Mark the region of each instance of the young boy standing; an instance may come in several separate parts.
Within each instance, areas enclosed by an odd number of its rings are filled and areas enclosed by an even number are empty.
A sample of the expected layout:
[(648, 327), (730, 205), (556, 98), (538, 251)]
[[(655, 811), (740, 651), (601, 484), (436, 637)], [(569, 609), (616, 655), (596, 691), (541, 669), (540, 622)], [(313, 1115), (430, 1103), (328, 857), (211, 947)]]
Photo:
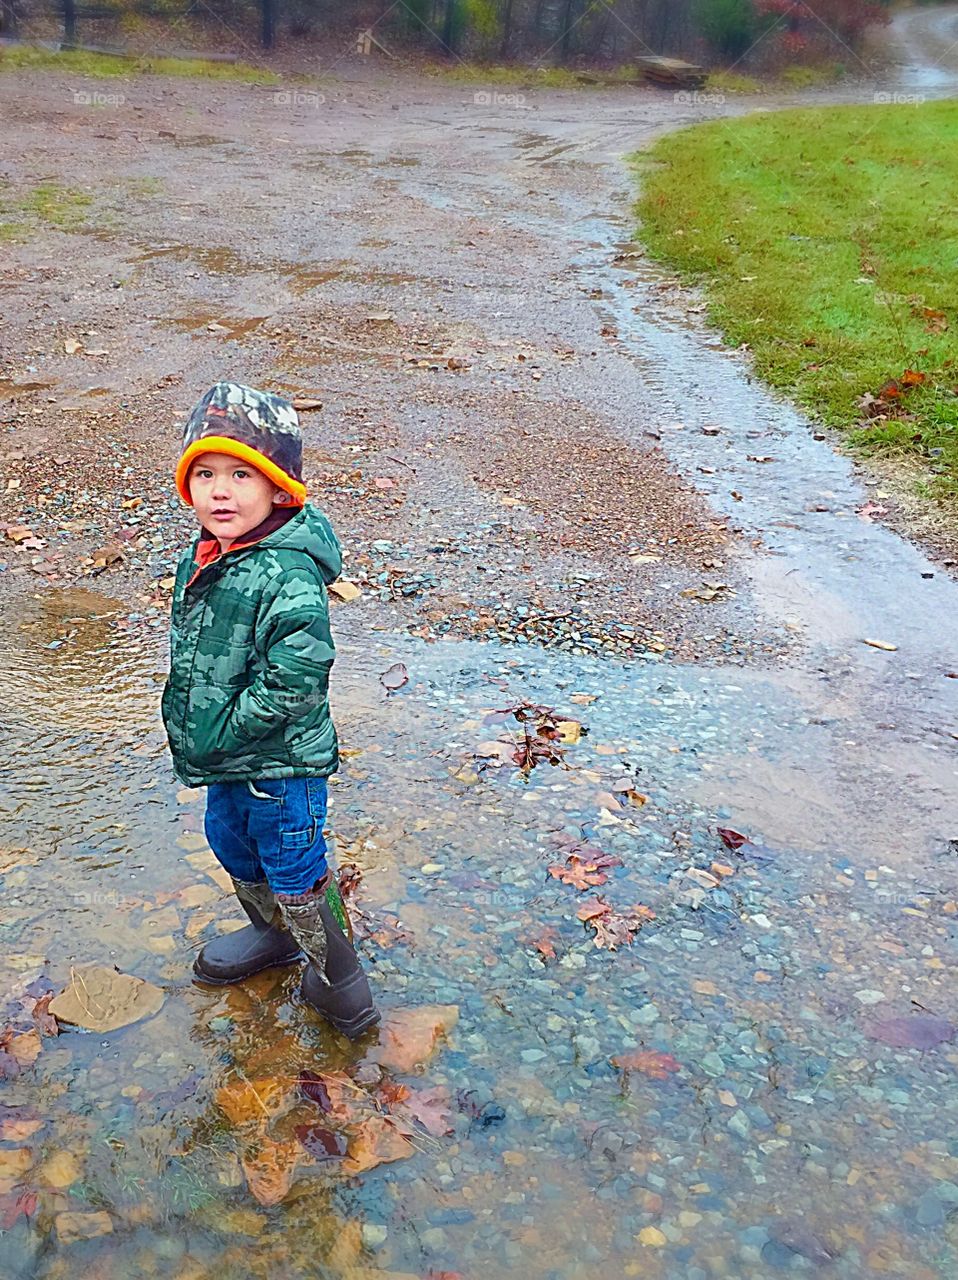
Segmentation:
[(351, 928), (325, 856), (326, 778), (338, 768), (337, 739), (328, 704), (328, 679), (334, 659), (326, 588), (341, 572), (341, 550), (326, 516), (307, 503), (302, 476), (302, 441), (297, 415), (288, 400), (238, 384), (220, 381), (196, 404), (187, 423), (175, 480), (182, 499), (194, 508), (201, 530), (177, 568), (171, 619), (171, 668), (161, 704), (177, 777), (187, 785), (208, 787), (205, 827), (210, 846), (230, 877), (250, 925), (205, 944), (193, 967), (199, 981), (216, 984), (234, 983), (268, 967), (295, 963), (305, 953), (302, 997), (347, 1037), (355, 1037), (380, 1020), (351, 940)]

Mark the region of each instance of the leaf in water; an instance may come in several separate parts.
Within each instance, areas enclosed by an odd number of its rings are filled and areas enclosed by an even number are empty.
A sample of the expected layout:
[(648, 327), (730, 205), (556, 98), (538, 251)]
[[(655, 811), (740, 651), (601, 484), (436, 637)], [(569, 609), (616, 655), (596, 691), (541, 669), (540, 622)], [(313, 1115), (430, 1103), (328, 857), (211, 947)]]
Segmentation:
[(0, 1197), (0, 1231), (9, 1231), (21, 1215), (31, 1217), (36, 1211), (38, 1196), (36, 1192), (27, 1190), (16, 1190)]
[(727, 847), (731, 850), (735, 851), (741, 848), (745, 844), (750, 842), (748, 837), (730, 828), (718, 827), (717, 833)]
[(946, 1019), (933, 1015), (905, 1015), (886, 1018), (872, 1024), (865, 1031), (871, 1038), (879, 1040), (890, 1046), (900, 1048), (913, 1048), (923, 1051), (933, 1048), (942, 1043), (951, 1041), (956, 1033), (956, 1027)]
[(300, 1090), (308, 1099), (317, 1104), (324, 1113), (330, 1112), (333, 1105), (330, 1098), (327, 1086), (322, 1076), (308, 1070), (302, 1070), (298, 1082)]
[(408, 682), (409, 676), (405, 664), (398, 662), (389, 667), (380, 677), (380, 683), (388, 693), (393, 692), (401, 688)]
[(407, 1085), (384, 1079), (377, 1090), (378, 1095), (387, 1108), (391, 1109), (404, 1103), (409, 1096), (411, 1091)]
[(39, 1032), (36, 1028), (32, 1028), (28, 1031), (15, 1034), (12, 1027), (7, 1027), (0, 1036), (0, 1052), (12, 1058), (19, 1068), (25, 1068), (33, 1065), (41, 1051), (41, 1041)]
[(316, 1160), (322, 1162), (339, 1159), (345, 1156), (348, 1144), (346, 1136), (318, 1125), (297, 1125), (294, 1130), (298, 1140), (306, 1152)]
[(59, 1036), (59, 1026), (55, 1018), (49, 1011), (49, 1005), (54, 993), (50, 992), (36, 1001), (33, 1010), (33, 1017), (41, 1034), (47, 1036)]
[(25, 1108), (3, 1107), (0, 1111), (0, 1141), (14, 1143), (23, 1142), (43, 1127), (45, 1121), (34, 1112)]
[(386, 1069), (402, 1073), (410, 1073), (426, 1063), (436, 1052), (440, 1039), (446, 1036), (456, 1024), (459, 1014), (458, 1005), (437, 1005), (389, 1010), (384, 1016), (379, 1031), (379, 1043), (371, 1049), (368, 1055), (369, 1060), (377, 1062)]
[(577, 913), (577, 918), (583, 921), (588, 921), (593, 920), (611, 911), (611, 906), (600, 899), (596, 898), (579, 909)]
[(280, 1203), (288, 1193), (299, 1157), (300, 1149), (299, 1143), (294, 1141), (277, 1142), (264, 1136), (258, 1141), (257, 1145), (246, 1150), (241, 1157), (241, 1163), (251, 1193), (257, 1201), (265, 1207), (271, 1207)]
[(351, 1175), (366, 1171), (386, 1162), (391, 1162), (411, 1156), (415, 1150), (407, 1134), (402, 1131), (405, 1126), (394, 1117), (387, 1117), (373, 1114), (359, 1125), (350, 1138), (347, 1156), (343, 1164), (343, 1171)]
[(624, 1072), (638, 1071), (653, 1079), (664, 1080), (681, 1069), (681, 1065), (672, 1055), (654, 1050), (638, 1049), (611, 1058), (612, 1064)]
[(583, 864), (577, 859), (573, 858), (568, 866), (557, 864), (550, 865), (548, 869), (551, 876), (581, 891), (604, 884), (607, 878), (603, 873), (597, 870), (593, 864)]
[(425, 1128), (427, 1132), (436, 1137), (442, 1137), (453, 1131), (450, 1119), (448, 1091), (441, 1086), (436, 1086), (430, 1089), (411, 1091), (404, 1105), (405, 1112)]

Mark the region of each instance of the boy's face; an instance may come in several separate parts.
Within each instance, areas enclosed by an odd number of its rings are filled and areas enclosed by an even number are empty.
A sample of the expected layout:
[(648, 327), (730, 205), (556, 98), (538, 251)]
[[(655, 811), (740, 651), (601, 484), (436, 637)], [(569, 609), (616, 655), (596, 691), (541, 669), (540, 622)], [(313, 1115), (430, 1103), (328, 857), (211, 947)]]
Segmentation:
[(282, 505), (288, 496), (254, 467), (234, 457), (220, 453), (211, 452), (200, 455), (192, 464), (189, 475), (189, 488), (195, 512), (201, 524), (217, 537), (223, 550), (265, 520), (275, 505)]

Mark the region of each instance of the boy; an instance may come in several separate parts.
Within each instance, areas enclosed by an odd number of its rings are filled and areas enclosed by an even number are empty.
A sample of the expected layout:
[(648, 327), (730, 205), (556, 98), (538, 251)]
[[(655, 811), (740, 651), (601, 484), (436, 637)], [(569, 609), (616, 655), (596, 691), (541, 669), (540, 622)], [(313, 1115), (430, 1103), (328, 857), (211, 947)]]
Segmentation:
[(351, 944), (351, 928), (325, 856), (326, 778), (338, 768), (338, 746), (327, 699), (329, 674), (334, 658), (326, 589), (342, 569), (339, 545), (326, 517), (307, 503), (302, 476), (302, 442), (296, 410), (281, 397), (222, 381), (205, 394), (190, 413), (175, 479), (180, 496), (195, 509), (201, 531), (177, 568), (171, 619), (171, 669), (161, 705), (176, 774), (187, 785), (208, 787), (205, 827), (210, 846), (230, 877), (250, 925), (205, 944), (193, 967), (199, 981), (216, 984), (235, 983), (269, 966), (293, 964), (306, 953), (302, 997), (345, 1035), (354, 1038), (379, 1021), (359, 959)]

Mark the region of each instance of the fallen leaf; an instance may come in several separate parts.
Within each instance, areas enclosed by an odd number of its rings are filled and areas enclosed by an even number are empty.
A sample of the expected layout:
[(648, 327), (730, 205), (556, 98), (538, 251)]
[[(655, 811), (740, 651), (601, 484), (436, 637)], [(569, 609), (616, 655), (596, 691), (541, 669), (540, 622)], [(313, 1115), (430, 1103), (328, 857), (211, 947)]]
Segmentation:
[(571, 745), (579, 742), (582, 735), (583, 729), (582, 725), (578, 722), (571, 720), (559, 720), (556, 725), (560, 739), (563, 743)]
[(345, 1156), (349, 1142), (344, 1135), (318, 1125), (304, 1125), (295, 1126), (295, 1134), (302, 1147), (316, 1161), (323, 1162), (339, 1159)]
[(875, 516), (882, 516), (888, 514), (888, 508), (879, 503), (870, 500), (857, 510), (858, 517), (867, 522), (874, 522)]
[(12, 1028), (7, 1028), (0, 1036), (0, 1051), (10, 1056), (20, 1068), (25, 1068), (33, 1065), (42, 1049), (40, 1034), (36, 1027), (16, 1035)]
[(383, 1068), (403, 1074), (410, 1074), (426, 1064), (437, 1051), (440, 1039), (446, 1037), (458, 1021), (459, 1011), (456, 1005), (434, 1005), (391, 1010), (384, 1015), (379, 1031), (379, 1043), (370, 1050), (367, 1059), (379, 1063)]
[(728, 828), (718, 827), (717, 833), (727, 847), (733, 851), (740, 849), (745, 844), (750, 842), (748, 837), (732, 829)]
[(318, 399), (309, 397), (294, 397), (291, 403), (298, 412), (304, 412), (322, 409), (323, 405), (322, 401)]
[(264, 1136), (258, 1140), (257, 1145), (244, 1151), (240, 1159), (250, 1192), (259, 1203), (266, 1207), (272, 1207), (280, 1203), (288, 1193), (300, 1154), (300, 1144), (295, 1141), (278, 1142)]
[(21, 543), (25, 540), (34, 538), (33, 531), (29, 527), (23, 526), (7, 526), (6, 533), (7, 538), (17, 543)]
[(588, 693), (578, 692), (570, 695), (570, 701), (579, 705), (588, 706), (594, 703), (597, 699), (598, 695)]
[(596, 898), (582, 906), (577, 912), (577, 918), (583, 921), (589, 921), (606, 914), (610, 912), (611, 908), (609, 904), (604, 902), (600, 899)]
[(441, 1137), (453, 1132), (450, 1120), (448, 1091), (441, 1086), (435, 1086), (427, 1090), (410, 1090), (408, 1098), (403, 1101), (403, 1111), (424, 1127), (428, 1133), (436, 1137)]
[(77, 340), (72, 338), (64, 340), (63, 347), (65, 354), (75, 354), (82, 349), (82, 344)]
[(388, 693), (393, 692), (403, 687), (408, 681), (409, 677), (407, 667), (401, 662), (397, 662), (388, 668), (380, 677), (380, 683)]
[(381, 490), (389, 490), (397, 488), (396, 481), (388, 477), (377, 477), (379, 478), (374, 478), (373, 483), (375, 487)]
[(318, 1105), (324, 1113), (330, 1112), (333, 1108), (327, 1084), (323, 1077), (309, 1070), (302, 1070), (297, 1083), (301, 1091), (306, 1098)]
[(681, 1069), (681, 1065), (672, 1055), (654, 1050), (638, 1049), (611, 1058), (612, 1064), (624, 1072), (639, 1071), (653, 1079), (664, 1080)]
[(345, 603), (353, 602), (361, 597), (361, 591), (355, 584), (345, 579), (341, 578), (328, 585), (327, 592)]
[(59, 1026), (55, 1018), (49, 1011), (49, 1005), (54, 993), (50, 992), (37, 1000), (33, 1008), (32, 1015), (42, 1036), (59, 1036)]
[(21, 1215), (31, 1217), (36, 1211), (38, 1196), (35, 1191), (21, 1190), (15, 1190), (0, 1197), (0, 1231), (9, 1231)]
[(148, 982), (105, 966), (87, 965), (71, 969), (71, 980), (67, 987), (50, 1001), (48, 1009), (59, 1021), (101, 1032), (113, 1031), (156, 1013), (163, 1004), (164, 995), (161, 989)]
[(27, 1111), (4, 1107), (0, 1114), (0, 1141), (14, 1143), (23, 1142), (35, 1134), (46, 1123), (43, 1119)]
[(895, 652), (898, 650), (898, 646), (892, 643), (874, 639), (867, 638), (863, 638), (862, 643), (874, 648), (884, 651)]
[(407, 1133), (403, 1133), (404, 1125), (394, 1117), (371, 1115), (356, 1128), (349, 1141), (348, 1152), (343, 1164), (344, 1173), (354, 1175), (376, 1167), (382, 1163), (391, 1162), (411, 1156), (415, 1150)]
[(607, 877), (592, 864), (583, 863), (577, 859), (573, 859), (568, 865), (552, 864), (548, 869), (550, 875), (564, 883), (569, 885), (580, 891), (606, 883)]

